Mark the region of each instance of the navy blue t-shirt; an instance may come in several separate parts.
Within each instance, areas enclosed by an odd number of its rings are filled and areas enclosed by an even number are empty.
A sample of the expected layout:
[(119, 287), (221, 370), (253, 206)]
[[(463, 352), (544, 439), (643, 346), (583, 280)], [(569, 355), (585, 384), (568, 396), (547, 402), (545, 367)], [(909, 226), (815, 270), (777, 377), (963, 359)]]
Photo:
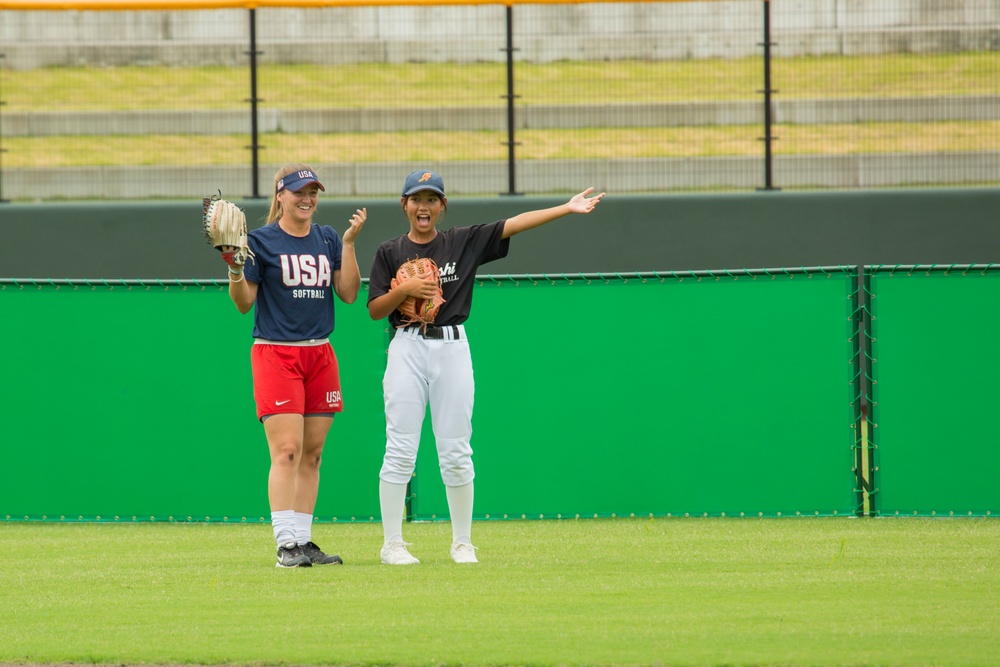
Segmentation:
[(330, 226), (311, 225), (309, 234), (304, 237), (296, 237), (286, 233), (276, 222), (251, 231), (248, 235), (248, 246), (255, 256), (255, 261), (248, 259), (245, 264), (245, 279), (259, 284), (255, 307), (253, 337), (279, 341), (298, 341), (328, 337), (334, 329), (333, 273), (341, 268), (343, 244), (339, 234)]

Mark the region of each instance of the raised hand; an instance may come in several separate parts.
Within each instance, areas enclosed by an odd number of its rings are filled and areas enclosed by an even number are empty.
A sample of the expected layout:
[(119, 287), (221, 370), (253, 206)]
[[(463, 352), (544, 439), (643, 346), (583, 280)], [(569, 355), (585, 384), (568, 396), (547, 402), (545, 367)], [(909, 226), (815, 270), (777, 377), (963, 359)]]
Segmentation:
[(345, 243), (353, 243), (359, 233), (365, 222), (367, 217), (367, 212), (366, 208), (356, 209), (355, 213), (351, 218), (349, 222), (350, 228), (346, 230), (342, 238)]
[(605, 195), (603, 192), (588, 198), (588, 195), (595, 189), (591, 187), (576, 195), (568, 202), (568, 206), (571, 212), (585, 214), (592, 211)]

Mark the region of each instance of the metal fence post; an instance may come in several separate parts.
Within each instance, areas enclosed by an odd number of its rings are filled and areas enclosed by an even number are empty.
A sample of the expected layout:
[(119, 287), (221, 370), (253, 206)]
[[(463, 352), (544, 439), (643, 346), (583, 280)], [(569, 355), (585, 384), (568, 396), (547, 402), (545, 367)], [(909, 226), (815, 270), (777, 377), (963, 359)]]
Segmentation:
[(773, 43), (771, 39), (770, 12), (770, 0), (763, 0), (763, 8), (764, 86), (762, 91), (764, 95), (764, 135), (763, 140), (765, 148), (764, 170), (765, 174), (765, 190), (778, 189), (773, 187), (773, 163), (772, 144), (776, 139), (772, 133), (772, 93), (778, 92), (772, 89), (771, 80), (771, 47)]
[(508, 4), (506, 8), (506, 55), (507, 89), (505, 97), (507, 101), (507, 122), (508, 138), (506, 144), (508, 148), (508, 192), (499, 194), (515, 195), (519, 194), (516, 189), (515, 147), (517, 143), (515, 139), (515, 114), (514, 101), (516, 97), (514, 90), (514, 58), (512, 5)]
[(259, 151), (261, 147), (258, 140), (258, 104), (259, 100), (257, 92), (257, 55), (261, 52), (257, 51), (256, 32), (256, 16), (255, 9), (251, 8), (249, 12), (249, 49), (248, 53), (250, 60), (250, 96), (249, 101), (251, 105), (251, 145), (247, 147), (251, 150), (251, 165), (252, 179), (251, 188), (252, 198), (260, 198), (259, 187)]
[[(6, 149), (3, 148), (2, 119), (2, 107), (6, 104), (2, 97), (2, 91), (0, 91), (0, 203), (7, 203), (8, 200), (4, 199), (2, 186), (3, 180), (2, 156)], [(0, 60), (5, 59), (5, 54), (0, 53)], [(2, 68), (0, 68), (0, 72), (2, 72)], [(0, 76), (0, 80), (2, 80), (2, 76)]]

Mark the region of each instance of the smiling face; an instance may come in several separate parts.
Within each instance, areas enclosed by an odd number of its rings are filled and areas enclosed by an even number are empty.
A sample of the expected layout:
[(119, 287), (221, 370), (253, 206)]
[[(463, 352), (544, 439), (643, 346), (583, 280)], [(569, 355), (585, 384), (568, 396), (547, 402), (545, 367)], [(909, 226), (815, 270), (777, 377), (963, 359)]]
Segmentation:
[(441, 215), (446, 209), (447, 199), (437, 193), (430, 190), (422, 190), (401, 199), (405, 215), (410, 223), (411, 230), (410, 235), (414, 240), (428, 240), (435, 235), (435, 227)]
[(309, 222), (318, 204), (319, 190), (317, 184), (311, 184), (298, 191), (283, 190), (276, 195), (282, 207), (282, 219), (291, 222), (301, 224)]

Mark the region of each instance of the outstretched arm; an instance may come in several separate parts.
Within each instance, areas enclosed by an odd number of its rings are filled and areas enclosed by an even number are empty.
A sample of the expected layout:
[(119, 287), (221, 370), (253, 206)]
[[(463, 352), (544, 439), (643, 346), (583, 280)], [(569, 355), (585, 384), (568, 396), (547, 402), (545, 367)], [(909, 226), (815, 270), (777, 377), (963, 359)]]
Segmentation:
[(603, 192), (588, 199), (588, 195), (595, 189), (592, 187), (574, 196), (568, 203), (550, 208), (525, 212), (514, 216), (506, 220), (502, 236), (505, 239), (522, 232), (535, 228), (572, 213), (586, 214), (591, 212), (605, 195)]

